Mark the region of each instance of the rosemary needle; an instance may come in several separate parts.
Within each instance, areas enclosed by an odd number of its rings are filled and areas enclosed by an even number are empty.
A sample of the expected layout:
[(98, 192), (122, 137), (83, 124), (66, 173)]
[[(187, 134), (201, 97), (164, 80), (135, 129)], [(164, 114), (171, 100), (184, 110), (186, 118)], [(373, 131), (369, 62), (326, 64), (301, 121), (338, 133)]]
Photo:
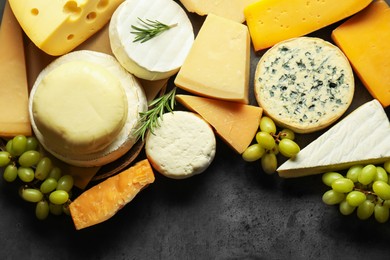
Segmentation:
[(177, 26), (177, 24), (167, 25), (159, 21), (155, 20), (155, 21), (147, 19), (146, 20), (142, 20), (142, 19), (138, 17), (138, 21), (139, 20), (143, 27), (140, 27), (132, 25), (131, 27), (134, 31), (130, 32), (136, 35), (134, 40), (132, 42), (136, 42), (140, 41), (142, 43), (147, 41), (155, 37), (163, 32), (168, 30), (176, 26)]
[(145, 112), (140, 112), (140, 120), (139, 127), (134, 131), (134, 135), (139, 139), (140, 138), (144, 139), (146, 133), (149, 129), (153, 133), (154, 128), (159, 126), (158, 118), (163, 115), (165, 111), (172, 112), (175, 106), (175, 102), (176, 86), (171, 91), (165, 94), (160, 97), (153, 100), (149, 105), (149, 110)]

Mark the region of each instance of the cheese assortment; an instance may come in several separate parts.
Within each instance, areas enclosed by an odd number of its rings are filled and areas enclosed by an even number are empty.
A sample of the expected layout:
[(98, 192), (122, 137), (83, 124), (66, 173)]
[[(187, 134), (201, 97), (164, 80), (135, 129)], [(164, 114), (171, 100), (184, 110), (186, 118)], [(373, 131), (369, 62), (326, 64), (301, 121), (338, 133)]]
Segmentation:
[(348, 20), (335, 29), (332, 33), (332, 38), (335, 42), (343, 51), (346, 55), (354, 68), (356, 73), (373, 97), (379, 100), (384, 107), (390, 106), (390, 79), (388, 75), (390, 64), (390, 54), (387, 50), (387, 44), (390, 40), (390, 7), (385, 1), (381, 0), (374, 2), (363, 11)]
[(0, 137), (12, 137), (20, 134), (29, 136), (32, 132), (29, 118), (28, 107), (28, 89), (23, 40), (22, 30), (15, 18), (7, 1), (4, 11), (0, 29), (0, 109), (5, 112), (0, 114)]
[[(148, 80), (157, 80), (167, 78), (176, 73), (182, 65), (191, 47), (194, 40), (194, 35), (192, 25), (185, 12), (177, 3), (172, 0), (127, 0), (120, 5), (115, 12), (110, 22), (109, 31), (110, 42), (112, 51), (122, 66), (137, 77)], [(146, 29), (149, 27), (143, 22), (152, 23), (157, 21), (170, 27), (169, 29), (164, 31), (147, 41), (136, 41), (135, 27)]]
[(288, 160), (277, 169), (280, 176), (287, 178), (303, 176), (341, 170), (359, 164), (380, 164), (390, 159), (390, 123), (384, 110), (380, 103), (375, 99), (364, 104), (355, 110), (346, 117), (300, 151), (296, 157)]
[(213, 14), (209, 14), (202, 26), (190, 51), (174, 82), (177, 86), (189, 92), (203, 96), (243, 103), (248, 103), (249, 76), (250, 68), (250, 41), (248, 29), (245, 25)]
[(28, 0), (24, 1), (16, 0), (8, 0), (12, 10), (24, 31), (34, 44), (50, 55), (57, 56), (65, 54), (72, 50), (104, 26), (110, 19), (113, 12), (123, 0), (113, 0), (109, 1), (105, 0), (81, 0), (63, 1), (41, 0)]
[(254, 48), (256, 51), (268, 48), (281, 41), (305, 35), (327, 26), (350, 16), (360, 11), (367, 6), (373, 0), (345, 0), (341, 1), (335, 0), (319, 1), (297, 0), (261, 0), (247, 6), (244, 11), (246, 19), (251, 35)]
[(337, 47), (321, 39), (312, 37), (299, 37), (278, 43), (266, 52), (259, 61), (256, 69), (254, 87), (255, 95), (260, 107), (279, 125), (290, 129), (298, 133), (309, 133), (325, 128), (337, 120), (350, 106), (354, 93), (354, 78), (352, 70), (346, 57)]

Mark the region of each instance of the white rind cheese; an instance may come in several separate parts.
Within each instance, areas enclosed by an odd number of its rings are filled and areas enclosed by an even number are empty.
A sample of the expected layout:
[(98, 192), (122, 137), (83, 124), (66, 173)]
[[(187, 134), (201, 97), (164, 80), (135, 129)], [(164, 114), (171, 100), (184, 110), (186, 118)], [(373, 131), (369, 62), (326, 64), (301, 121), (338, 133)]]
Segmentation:
[(375, 99), (362, 105), (331, 128), (299, 152), (296, 157), (288, 160), (277, 169), (280, 176), (286, 178), (303, 176), (323, 173), (329, 171), (334, 171), (346, 169), (352, 165), (369, 163), (378, 164), (390, 159), (390, 124), (384, 109), (378, 101)]
[(205, 171), (214, 159), (216, 150), (216, 142), (214, 133), (210, 125), (195, 113), (183, 111), (176, 111), (163, 114), (159, 121), (160, 126), (147, 134), (145, 142), (145, 149), (147, 157), (154, 168), (164, 176), (175, 179), (182, 179), (190, 177)]
[(354, 94), (354, 79), (351, 67), (347, 59), (337, 47), (319, 38), (299, 37), (282, 42), (269, 49), (259, 61), (255, 74), (254, 88), (256, 99), (267, 115), (274, 119), (280, 126), (289, 128), (298, 133), (308, 133), (320, 130), (330, 125), (343, 115), (350, 105)]
[[(83, 167), (101, 166), (109, 163), (117, 159), (129, 151), (136, 141), (136, 137), (132, 133), (139, 121), (139, 113), (147, 110), (147, 103), (145, 94), (142, 88), (136, 79), (129, 73), (110, 55), (92, 51), (75, 51), (58, 58), (48, 65), (39, 75), (31, 91), (29, 103), (29, 110), (33, 131), (44, 148), (49, 152), (59, 159), (72, 165)], [(97, 68), (104, 68), (106, 72), (117, 78), (126, 96), (126, 117), (121, 127), (120, 131), (113, 136), (107, 131), (109, 139), (105, 138), (108, 142), (103, 149), (91, 151), (87, 150), (76, 151), (62, 147), (60, 143), (66, 140), (77, 140), (78, 136), (72, 136), (64, 138), (58, 135), (51, 135), (47, 128), (45, 129), (40, 128), (38, 122), (34, 108), (34, 97), (44, 78), (57, 68), (75, 61), (79, 62), (82, 61), (91, 64), (97, 65)], [(71, 131), (74, 126), (72, 117), (77, 118), (80, 116), (76, 109), (73, 113), (69, 113), (56, 108), (56, 111), (51, 111), (52, 114), (58, 113), (58, 116), (65, 116), (68, 118), (63, 127), (68, 129), (66, 132), (71, 135), (78, 135), (78, 133)], [(106, 96), (103, 95), (94, 97), (95, 103), (87, 104), (82, 105), (90, 105), (92, 110), (99, 114), (99, 103), (107, 102)], [(94, 142), (95, 131), (101, 131), (98, 125), (91, 125), (89, 130), (90, 142)], [(76, 98), (87, 101), (88, 97), (82, 97), (96, 92), (87, 92), (81, 91), (77, 93), (71, 93), (71, 96), (77, 95), (82, 95)], [(70, 96), (60, 96), (61, 102), (66, 101)], [(88, 143), (88, 135), (83, 135), (83, 143)], [(94, 75), (87, 72), (86, 77)], [(67, 77), (73, 77), (70, 73)], [(87, 77), (84, 81), (90, 81)], [(89, 69), (95, 68), (90, 65)], [(79, 86), (83, 86), (82, 81)], [(80, 146), (81, 149), (86, 146)]]
[[(185, 11), (175, 2), (171, 0), (127, 0), (122, 3), (114, 13), (109, 26), (109, 34), (111, 49), (115, 56), (125, 69), (140, 78), (148, 80), (155, 80), (167, 78), (175, 74), (181, 67), (194, 41), (194, 35), (192, 25)], [(173, 27), (145, 42), (134, 42), (136, 35), (131, 32), (135, 32), (132, 26), (143, 27), (138, 19), (157, 21)]]

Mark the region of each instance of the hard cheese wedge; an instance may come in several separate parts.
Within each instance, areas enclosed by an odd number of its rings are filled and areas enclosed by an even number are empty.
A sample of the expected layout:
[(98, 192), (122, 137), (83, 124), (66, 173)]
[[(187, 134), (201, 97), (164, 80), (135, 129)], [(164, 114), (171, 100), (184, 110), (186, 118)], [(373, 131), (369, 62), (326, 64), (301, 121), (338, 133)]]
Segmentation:
[(341, 0), (314, 1), (300, 0), (260, 0), (246, 7), (244, 12), (251, 35), (254, 47), (256, 51), (267, 48), (283, 40), (295, 37), (302, 36), (332, 24), (356, 13), (366, 7), (373, 0)]
[(390, 158), (390, 124), (384, 109), (378, 101), (375, 99), (362, 105), (299, 152), (295, 158), (290, 159), (280, 166), (277, 170), (281, 177), (297, 177), (322, 173), (329, 171), (334, 171), (346, 169), (351, 166), (357, 164), (374, 163), (382, 163)]
[(177, 100), (189, 109), (201, 115), (206, 121), (212, 125), (219, 136), (239, 154), (243, 153), (253, 139), (259, 127), (260, 119), (262, 115), (262, 108), (255, 106), (248, 105), (231, 102), (200, 97), (188, 95), (176, 95)]
[(31, 136), (31, 129), (28, 111), (28, 90), (26, 70), (22, 31), (12, 12), (7, 1), (6, 3), (0, 29), (0, 111), (4, 111), (0, 115), (0, 136), (5, 137), (10, 137), (21, 134), (27, 136)]
[(51, 55), (61, 55), (69, 52), (96, 32), (106, 24), (110, 19), (114, 11), (123, 0), (102, 1), (90, 0), (56, 1), (48, 0), (27, 0), (23, 1), (17, 0), (9, 0), (10, 5), (15, 15), (21, 26), (29, 38), (42, 50)]
[(175, 80), (175, 84), (181, 88), (198, 95), (239, 102), (244, 103), (248, 103), (248, 98), (250, 59), (250, 42), (249, 33), (246, 26), (228, 19), (217, 16), (213, 14), (209, 14), (206, 19), (200, 30), (190, 51)]
[(118, 210), (119, 210), (132, 200), (139, 192), (149, 184), (154, 182), (155, 178), (151, 167), (148, 160), (144, 160), (139, 162), (133, 166), (117, 175), (113, 176), (85, 191), (70, 204), (70, 210), (72, 219), (77, 230), (79, 230), (105, 221), (115, 215)]
[(364, 10), (341, 25), (332, 32), (332, 38), (335, 42), (343, 51), (350, 61), (355, 71), (372, 96), (380, 101), (385, 108), (390, 105), (390, 78), (389, 74), (390, 66), (390, 52), (386, 50), (390, 41), (390, 7), (384, 0), (379, 0), (374, 2)]

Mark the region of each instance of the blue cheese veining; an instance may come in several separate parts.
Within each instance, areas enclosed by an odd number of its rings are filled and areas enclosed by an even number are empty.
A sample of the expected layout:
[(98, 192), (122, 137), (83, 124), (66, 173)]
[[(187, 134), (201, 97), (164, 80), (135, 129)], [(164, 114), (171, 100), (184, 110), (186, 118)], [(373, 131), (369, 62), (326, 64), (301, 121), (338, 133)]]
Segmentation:
[(308, 37), (301, 37), (282, 42), (269, 49), (260, 60), (255, 73), (255, 93), (257, 101), (264, 111), (280, 125), (291, 129), (299, 133), (309, 133), (325, 128), (338, 119), (347, 109), (351, 103), (354, 92), (354, 79), (351, 67), (347, 59), (337, 47), (321, 39)]

